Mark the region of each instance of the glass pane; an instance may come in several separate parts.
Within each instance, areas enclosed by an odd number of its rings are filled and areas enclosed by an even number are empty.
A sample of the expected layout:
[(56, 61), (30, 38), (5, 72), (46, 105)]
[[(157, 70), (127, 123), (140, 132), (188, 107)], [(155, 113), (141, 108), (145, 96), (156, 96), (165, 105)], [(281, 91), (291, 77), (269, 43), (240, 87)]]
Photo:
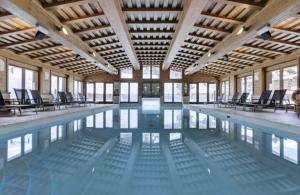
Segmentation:
[(73, 83), (74, 87), (74, 97), (77, 98), (78, 98), (78, 81), (74, 81), (74, 85)]
[(297, 79), (298, 71), (297, 66), (293, 66), (293, 67), (284, 68), (283, 71), (283, 89), (287, 89), (286, 95), (285, 99), (292, 101), (292, 95), (293, 91), (297, 89)]
[(269, 90), (279, 90), (280, 88), (280, 70), (275, 70), (271, 72), (271, 78), (269, 82)]
[(216, 84), (209, 84), (209, 102), (212, 102), (216, 100)]
[(104, 83), (96, 83), (95, 88), (96, 86), (96, 94), (95, 99), (96, 97), (95, 101), (103, 102), (104, 100)]
[(164, 102), (172, 102), (173, 100), (173, 84), (171, 83), (164, 83)]
[(94, 101), (94, 83), (87, 83), (86, 86), (86, 97), (88, 101)]
[(182, 102), (182, 83), (174, 83), (174, 102)]
[(170, 70), (170, 79), (182, 79), (182, 71), (180, 70)]
[(127, 69), (123, 69), (119, 70), (121, 71), (121, 73), (120, 77), (123, 79), (132, 79), (133, 77), (133, 72), (132, 68), (125, 68)]
[(202, 113), (199, 113), (199, 129), (207, 129), (207, 115)]
[(240, 89), (241, 93), (244, 93), (245, 91), (245, 78), (244, 77), (240, 79)]
[(26, 68), (25, 73), (25, 89), (30, 90), (34, 90), (38, 88), (37, 83), (38, 85), (38, 79), (37, 72), (31, 70), (27, 70)]
[(15, 99), (16, 99), (16, 94), (15, 96), (14, 88), (19, 89), (23, 88), (22, 87), (22, 69), (18, 67), (12, 66), (8, 66), (8, 90), (10, 93), (10, 98)]
[(132, 142), (132, 133), (120, 133), (120, 142), (123, 143), (131, 144)]
[(285, 138), (283, 144), (284, 148), (283, 151), (284, 155), (284, 159), (285, 159), (292, 162), (296, 164), (298, 164), (298, 143), (294, 140), (289, 139)]
[(50, 141), (52, 142), (56, 141), (58, 137), (57, 133), (58, 129), (58, 126), (52, 126), (50, 130)]
[(21, 137), (17, 137), (12, 139), (7, 140), (7, 159), (8, 161), (12, 160), (21, 156)]
[(246, 78), (246, 92), (249, 93), (248, 98), (248, 99), (246, 100), (251, 101), (251, 99), (253, 92), (253, 76), (249, 76), (247, 77)]
[(58, 86), (58, 77), (53, 75), (51, 77), (51, 94), (56, 98), (57, 98)]
[(92, 115), (88, 116), (86, 118), (86, 126), (87, 128), (91, 128), (94, 127), (94, 116)]
[(150, 79), (151, 77), (151, 66), (143, 66), (143, 79)]
[(150, 138), (151, 134), (149, 133), (142, 133), (142, 143), (145, 144), (150, 144)]
[(190, 84), (189, 87), (189, 101), (192, 102), (197, 102), (197, 84)]
[(66, 87), (64, 86), (66, 85), (65, 78), (59, 77), (58, 76), (59, 80), (58, 87), (58, 91), (65, 91)]
[(225, 100), (227, 101), (230, 93), (229, 90), (230, 90), (229, 87), (229, 81), (226, 81), (225, 84), (225, 91), (226, 89), (225, 96)]
[(152, 66), (152, 79), (159, 79), (160, 77), (160, 67), (158, 66)]
[(160, 140), (160, 134), (158, 133), (151, 133), (151, 143), (154, 144), (159, 144)]
[(182, 134), (180, 133), (170, 133), (169, 135), (169, 139), (170, 141), (175, 140), (180, 140), (182, 138)]
[(113, 83), (106, 83), (106, 90), (105, 88), (106, 92), (105, 91), (106, 94), (106, 102), (112, 102), (113, 100)]
[(216, 118), (213, 116), (209, 116), (209, 128), (216, 128)]
[(199, 95), (198, 93), (199, 102), (207, 102), (207, 83), (199, 83), (198, 88), (199, 88), (198, 91)]
[(249, 127), (247, 127), (246, 130), (246, 141), (251, 144), (253, 144), (253, 129)]
[(160, 97), (160, 84), (158, 83), (152, 83), (152, 96), (155, 97)]
[(120, 100), (122, 102), (128, 102), (129, 100), (129, 93), (128, 95), (129, 91), (129, 83), (121, 83), (121, 87), (120, 94), (121, 92), (120, 97), (121, 95)]
[(130, 83), (130, 102), (138, 102), (138, 83)]
[(142, 92), (143, 96), (144, 97), (151, 97), (151, 83), (143, 83), (143, 94)]

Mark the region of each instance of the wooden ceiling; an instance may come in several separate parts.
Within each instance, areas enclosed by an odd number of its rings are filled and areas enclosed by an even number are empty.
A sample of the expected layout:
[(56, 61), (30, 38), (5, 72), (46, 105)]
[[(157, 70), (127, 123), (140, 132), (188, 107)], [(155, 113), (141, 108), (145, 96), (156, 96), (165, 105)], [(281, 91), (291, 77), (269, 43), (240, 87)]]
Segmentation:
[[(202, 0), (205, 4), (194, 12), (197, 16), (189, 15), (193, 8), (192, 2), (200, 4), (198, 0), (74, 0), (39, 0), (42, 9), (55, 17), (82, 41), (87, 44), (88, 48), (101, 56), (105, 62), (118, 69), (129, 67), (139, 69), (139, 65), (156, 65), (165, 66), (164, 62), (171, 62), (165, 67), (175, 69), (183, 69), (192, 68), (217, 46), (221, 44), (248, 20), (264, 10), (264, 8), (275, 0)], [(0, 48), (11, 50), (17, 54), (24, 55), (78, 74), (87, 75), (103, 71), (94, 62), (84, 58), (76, 61), (75, 57), (76, 53), (74, 48), (69, 47), (50, 37), (40, 40), (35, 40), (36, 27), (13, 15), (4, 9), (0, 8)], [(297, 14), (271, 26), (272, 40), (265, 41), (259, 36), (248, 39), (242, 45), (238, 45), (227, 54), (230, 59), (226, 60), (221, 57), (209, 62), (207, 67), (197, 69), (197, 71), (216, 76), (220, 76), (268, 60), (274, 59), (278, 56), (288, 54), (300, 47), (300, 18)]]

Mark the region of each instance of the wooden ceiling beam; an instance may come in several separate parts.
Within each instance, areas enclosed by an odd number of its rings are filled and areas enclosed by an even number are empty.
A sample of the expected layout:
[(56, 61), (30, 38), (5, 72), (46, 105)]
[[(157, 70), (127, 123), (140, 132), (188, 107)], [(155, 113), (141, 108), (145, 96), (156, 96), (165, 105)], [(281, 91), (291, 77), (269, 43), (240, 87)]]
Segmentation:
[(96, 49), (96, 51), (102, 53), (100, 52), (104, 52), (118, 50), (122, 49), (124, 53), (123, 47), (121, 46), (117, 46), (115, 47), (108, 48), (102, 49)]
[[(285, 20), (299, 12), (300, 4), (300, 0), (284, 0), (286, 1), (278, 0), (272, 0), (261, 10), (257, 13), (251, 17), (246, 20), (244, 24), (239, 25), (231, 34), (227, 36), (220, 42), (202, 57), (191, 66), (185, 70), (185, 74), (192, 74), (196, 72), (205, 67), (208, 62), (213, 62), (225, 55), (229, 53), (237, 48), (241, 47), (241, 46), (257, 36), (257, 29), (258, 29), (267, 24), (270, 24), (270, 26), (274, 26), (279, 23)], [(237, 36), (238, 31), (244, 26), (250, 27), (247, 31), (243, 31), (242, 33)], [(214, 55), (209, 55), (209, 53), (214, 53)], [(284, 51), (283, 54), (287, 54)]]
[(158, 33), (165, 34), (174, 33), (175, 31), (171, 29), (157, 30), (149, 29), (151, 30), (129, 30), (130, 33), (135, 34), (149, 34)]
[(214, 63), (210, 63), (210, 65), (217, 66), (217, 67), (226, 68), (231, 70), (234, 71), (238, 70), (238, 67), (228, 65), (220, 64), (219, 64), (215, 62)]
[(222, 41), (222, 39), (218, 38), (211, 37), (206, 35), (204, 35), (193, 33), (191, 33), (187, 34), (193, 38), (197, 38), (202, 39), (209, 41), (218, 42)]
[(0, 13), (0, 20), (10, 20), (8, 19), (16, 18), (16, 16), (10, 13), (6, 12), (7, 13)]
[(97, 40), (105, 39), (109, 38), (113, 38), (117, 36), (116, 35), (115, 33), (108, 33), (110, 34), (102, 35), (97, 35), (93, 37), (83, 38), (82, 37), (82, 41), (87, 42)]
[(125, 7), (127, 8), (123, 8), (122, 11), (128, 13), (166, 13), (166, 12), (168, 13), (173, 12), (177, 13), (182, 11), (182, 8), (178, 7), (172, 8), (165, 7), (157, 8), (150, 7), (152, 8), (131, 8)]
[(256, 54), (246, 53), (248, 52), (243, 52), (235, 50), (230, 53), (236, 54), (243, 55), (256, 58), (260, 58), (265, 60), (274, 59), (274, 58), (264, 56)]
[(86, 64), (90, 64), (90, 62), (86, 62), (86, 60), (82, 59), (78, 60), (73, 60), (68, 62), (62, 63), (53, 64), (53, 66), (59, 66), (61, 68), (65, 68), (71, 66)]
[(17, 34), (29, 32), (36, 31), (36, 28), (30, 27), (24, 27), (26, 28), (12, 30), (1, 32), (0, 33), (0, 37), (3, 37), (15, 35)]
[(127, 55), (135, 70), (139, 70), (140, 68), (139, 62), (136, 55), (128, 28), (123, 14), (121, 5), (119, 0), (108, 0), (110, 1), (104, 0), (100, 0), (100, 4), (112, 27), (124, 49)]
[(239, 63), (233, 62), (229, 60), (230, 61), (225, 61), (222, 59), (218, 59), (220, 60), (216, 60), (214, 63), (226, 64), (230, 64), (236, 66), (237, 67), (241, 67), (241, 68), (249, 66), (248, 64)]
[(180, 49), (186, 38), (193, 29), (195, 24), (199, 17), (201, 12), (207, 4), (208, 0), (201, 0), (203, 1), (195, 0), (187, 0), (185, 4), (179, 20), (177, 26), (176, 24), (176, 29), (170, 46), (163, 64), (163, 69), (165, 70), (169, 68), (177, 53)]
[(69, 24), (77, 22), (88, 21), (86, 20), (100, 19), (105, 18), (105, 17), (104, 13), (100, 12), (100, 13), (93, 14), (91, 15), (81, 16), (77, 18), (72, 18), (60, 21), (64, 24)]
[(36, 52), (46, 51), (50, 49), (55, 49), (63, 47), (64, 46), (60, 44), (56, 44), (54, 45), (48, 46), (39, 48), (26, 50), (27, 51), (15, 52), (18, 54), (28, 54)]
[(42, 6), (47, 9), (62, 8), (70, 7), (73, 6), (86, 4), (91, 3), (97, 2), (97, 0), (65, 0), (63, 1), (56, 1), (51, 3), (47, 3), (47, 2), (42, 3)]
[(71, 56), (69, 56), (65, 57), (67, 56), (56, 58), (57, 59), (46, 60), (42, 60), (42, 62), (47, 62), (52, 64), (53, 62), (55, 65), (55, 62), (59, 61), (57, 62), (63, 61), (75, 59), (75, 56), (73, 55)]
[(149, 25), (153, 24), (166, 25), (170, 24), (172, 25), (177, 24), (177, 21), (175, 20), (144, 20), (140, 21), (142, 20), (138, 20), (134, 21), (130, 20), (126, 22), (127, 24), (132, 25), (130, 24), (143, 25)]
[[(24, 21), (33, 26), (39, 24), (44, 27), (48, 29), (48, 36), (52, 39), (68, 48), (72, 49), (77, 54), (93, 63), (95, 62), (100, 68), (112, 74), (117, 74), (117, 70), (113, 67), (103, 58), (100, 55), (96, 54), (96, 56), (90, 55), (90, 52), (96, 52), (85, 43), (66, 26), (64, 26), (56, 16), (50, 12), (47, 11), (41, 4), (39, 0), (8, 0), (0, 0), (1, 7), (10, 12), (13, 13)], [(65, 34), (60, 30), (63, 26), (69, 34)], [(62, 2), (55, 2), (58, 4), (67, 3), (66, 1)], [(67, 2), (75, 2), (74, 0), (70, 0)], [(86, 3), (88, 1), (83, 1)]]
[(272, 49), (259, 46), (254, 46), (249, 44), (245, 44), (241, 46), (247, 48), (252, 49), (264, 51), (269, 53), (273, 53), (281, 55), (282, 54), (288, 54), (287, 52), (281, 51), (276, 50)]
[(3, 45), (0, 45), (0, 49), (5, 49), (3, 48), (9, 49), (7, 48), (12, 48), (20, 46), (23, 46), (29, 44), (40, 43), (44, 41), (48, 41), (52, 40), (50, 38), (46, 38), (41, 40), (33, 38), (32, 39), (21, 41), (11, 43)]
[(205, 25), (195, 24), (194, 27), (197, 28), (203, 29), (206, 30), (215, 32), (224, 34), (226, 35), (232, 33), (232, 32), (231, 30), (227, 30), (215, 27)]
[(211, 48), (215, 45), (210, 45), (202, 43), (194, 42), (186, 40), (185, 40), (183, 44), (183, 45), (187, 45), (185, 44), (189, 45), (198, 46), (207, 48)]
[(235, 56), (229, 55), (230, 60), (231, 59), (243, 61), (245, 62), (254, 64), (255, 63), (260, 63), (263, 61), (259, 60), (255, 60), (247, 59)]
[(263, 8), (266, 4), (266, 1), (257, 2), (252, 0), (217, 0), (218, 2), (236, 6), (243, 5), (253, 7), (259, 9)]
[(300, 44), (298, 43), (291, 42), (287, 41), (284, 41), (276, 39), (270, 38), (272, 39), (266, 40), (265, 40), (261, 37), (256, 37), (255, 39), (265, 42), (268, 42), (277, 44), (289, 47), (298, 48), (300, 47)]
[(272, 27), (271, 29), (276, 32), (280, 32), (293, 35), (298, 36), (300, 35), (300, 30), (295, 30), (289, 29), (278, 27)]
[(238, 24), (242, 24), (246, 21), (243, 20), (231, 18), (229, 18), (222, 16), (217, 15), (209, 13), (201, 13), (201, 16), (207, 18), (219, 21), (230, 23), (240, 25)]
[(111, 26), (109, 25), (102, 25), (93, 27), (88, 28), (84, 28), (79, 30), (76, 30), (72, 31), (76, 34), (82, 34), (86, 33), (99, 32), (101, 33), (101, 30), (111, 29)]
[(55, 56), (64, 54), (73, 53), (73, 51), (71, 50), (65, 50), (67, 51), (63, 51), (55, 52), (50, 54), (46, 54), (38, 55), (30, 58), (33, 59), (37, 59), (41, 60), (45, 58), (57, 57)]

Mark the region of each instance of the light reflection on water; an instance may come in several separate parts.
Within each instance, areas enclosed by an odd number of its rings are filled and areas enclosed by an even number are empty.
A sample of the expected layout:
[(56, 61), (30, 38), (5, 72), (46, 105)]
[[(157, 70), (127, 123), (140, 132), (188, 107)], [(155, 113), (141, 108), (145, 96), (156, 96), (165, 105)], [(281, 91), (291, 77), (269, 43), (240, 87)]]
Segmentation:
[(26, 130), (17, 134), (7, 134), (0, 137), (0, 149), (0, 194), (138, 194), (177, 194), (181, 195), (188, 194), (294, 194), (300, 193), (299, 154), (299, 136), (284, 137), (279, 133), (270, 134), (258, 127), (235, 123), (228, 118), (220, 118), (175, 106), (162, 106), (159, 113), (146, 113), (138, 106), (129, 105), (116, 109), (103, 110), (83, 118), (78, 118), (48, 127)]

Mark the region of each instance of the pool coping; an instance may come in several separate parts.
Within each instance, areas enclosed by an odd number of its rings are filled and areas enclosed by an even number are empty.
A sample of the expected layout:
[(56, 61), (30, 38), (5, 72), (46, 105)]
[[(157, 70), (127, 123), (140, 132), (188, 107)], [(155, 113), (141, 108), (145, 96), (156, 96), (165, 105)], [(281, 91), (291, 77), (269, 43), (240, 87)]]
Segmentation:
[(58, 113), (55, 115), (45, 116), (44, 118), (40, 118), (32, 119), (28, 121), (25, 121), (13, 123), (10, 124), (0, 125), (0, 135), (2, 135), (6, 133), (16, 132), (21, 131), (25, 129), (35, 128), (43, 125), (46, 126), (50, 125), (53, 123), (66, 120), (70, 120), (74, 118), (79, 118), (84, 117), (90, 114), (94, 114), (96, 111), (105, 110), (118, 107), (120, 105), (114, 104), (103, 104), (103, 105), (95, 107), (85, 107), (85, 109), (84, 110), (80, 110), (76, 109), (69, 111), (69, 109), (67, 113), (63, 112)]
[(233, 120), (240, 121), (247, 124), (253, 124), (265, 127), (270, 129), (279, 130), (285, 133), (294, 134), (300, 135), (300, 127), (295, 125), (290, 124), (286, 124), (278, 122), (265, 119), (260, 119), (255, 117), (239, 115), (240, 114), (230, 112), (230, 110), (226, 111), (221, 110), (217, 110), (212, 108), (205, 107), (197, 105), (184, 104), (183, 107), (184, 108), (197, 111), (203, 111), (208, 114), (216, 115), (220, 115), (226, 118), (229, 118)]

